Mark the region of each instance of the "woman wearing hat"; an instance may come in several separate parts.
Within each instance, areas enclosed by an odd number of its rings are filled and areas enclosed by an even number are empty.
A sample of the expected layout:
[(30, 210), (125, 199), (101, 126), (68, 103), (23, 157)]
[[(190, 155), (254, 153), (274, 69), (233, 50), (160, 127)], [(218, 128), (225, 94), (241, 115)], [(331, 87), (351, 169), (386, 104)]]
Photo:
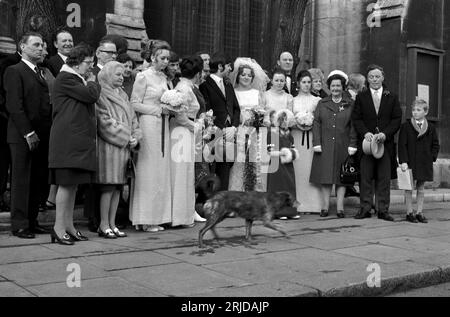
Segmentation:
[(333, 185), (336, 185), (337, 201), (337, 215), (340, 219), (345, 217), (344, 210), (344, 198), (346, 190), (345, 185), (340, 182), (340, 169), (341, 165), (346, 159), (348, 155), (353, 156), (357, 151), (357, 136), (351, 121), (351, 116), (353, 109), (353, 101), (344, 93), (348, 78), (346, 74), (341, 71), (333, 71), (326, 81), (331, 92), (331, 96), (325, 98), (320, 101), (316, 110), (313, 129), (313, 137), (314, 155), (311, 172), (310, 182), (321, 186), (322, 196), (322, 204), (321, 217), (327, 217), (329, 213), (329, 207), (330, 197)]

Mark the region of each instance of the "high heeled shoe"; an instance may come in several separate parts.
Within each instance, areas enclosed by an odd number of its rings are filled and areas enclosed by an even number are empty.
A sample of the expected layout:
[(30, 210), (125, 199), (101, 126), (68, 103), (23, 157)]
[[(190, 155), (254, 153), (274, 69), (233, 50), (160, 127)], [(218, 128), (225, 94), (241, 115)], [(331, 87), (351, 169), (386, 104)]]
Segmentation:
[(75, 243), (67, 233), (61, 238), (60, 239), (53, 228), (51, 231), (51, 243), (55, 243), (57, 241), (59, 244), (68, 246), (70, 245), (74, 245)]
[(70, 233), (66, 231), (66, 232), (70, 237), (73, 241), (77, 241), (82, 242), (89, 241), (88, 237), (82, 235), (80, 231), (77, 231), (75, 235), (73, 235)]
[(118, 239), (119, 238), (123, 238), (127, 237), (127, 234), (123, 232), (121, 232), (117, 227), (113, 229), (112, 230)]
[(111, 229), (109, 227), (104, 233), (99, 227), (98, 232), (99, 237), (102, 237), (106, 239), (117, 239), (117, 237)]

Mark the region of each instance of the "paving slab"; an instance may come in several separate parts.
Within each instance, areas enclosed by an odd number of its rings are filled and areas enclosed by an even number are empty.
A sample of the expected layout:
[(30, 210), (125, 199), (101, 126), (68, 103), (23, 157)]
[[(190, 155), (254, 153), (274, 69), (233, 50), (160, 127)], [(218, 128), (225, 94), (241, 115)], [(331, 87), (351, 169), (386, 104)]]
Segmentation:
[(375, 240), (369, 241), (372, 243), (379, 243), (379, 244), (411, 250), (418, 251), (422, 254), (423, 253), (430, 253), (439, 255), (446, 254), (450, 254), (450, 243), (435, 241), (428, 239), (413, 237), (395, 237), (391, 238)]
[(105, 271), (94, 266), (79, 259), (67, 258), (68, 259), (53, 260), (3, 265), (1, 267), (2, 275), (11, 281), (13, 281), (19, 285), (23, 286), (27, 286), (61, 282), (65, 282), (71, 273), (67, 271), (69, 264), (79, 264), (81, 269), (81, 279), (90, 279), (94, 278), (105, 277), (108, 275)]
[(443, 242), (450, 243), (450, 235), (442, 235), (440, 236), (430, 237), (429, 240), (440, 242)]
[(154, 266), (177, 263), (181, 261), (150, 251), (144, 252), (134, 252), (114, 254), (103, 255), (86, 257), (82, 258), (85, 261), (107, 271), (111, 271)]
[(25, 246), (29, 246), (43, 244), (50, 242), (50, 236), (48, 235), (38, 235), (37, 234), (36, 239), (27, 240), (29, 239), (21, 239), (14, 236), (9, 233), (4, 233), (0, 234), (0, 247), (8, 247)]
[(450, 256), (449, 254), (445, 254), (443, 255), (428, 255), (421, 257), (417, 257), (412, 260), (416, 263), (430, 264), (428, 265), (431, 265), (436, 266), (442, 269), (449, 269), (450, 267)]
[(297, 242), (306, 246), (313, 247), (318, 249), (327, 250), (341, 249), (342, 248), (355, 246), (366, 245), (367, 242), (356, 237), (348, 237), (348, 235), (344, 233), (327, 233), (329, 234), (322, 233), (318, 233), (320, 234), (301, 236), (292, 236), (291, 241)]
[(73, 246), (65, 246), (57, 244), (47, 244), (43, 246), (62, 255), (74, 257), (80, 257), (96, 255), (104, 255), (113, 253), (117, 253), (133, 251), (137, 250), (137, 248), (128, 246), (120, 246), (112, 244), (104, 239), (98, 239), (85, 242), (81, 242), (77, 243)]
[(114, 274), (134, 283), (148, 288), (159, 293), (169, 296), (179, 296), (188, 297), (194, 294), (206, 293), (211, 292), (217, 289), (246, 286), (250, 284), (238, 279), (218, 273), (187, 263), (172, 264), (156, 267), (127, 270), (114, 272)]
[(119, 277), (109, 277), (105, 278), (82, 280), (80, 288), (70, 288), (64, 283), (54, 283), (29, 287), (29, 290), (41, 297), (122, 297), (163, 297), (163, 295), (159, 293), (138, 285), (136, 285)]
[(0, 261), (0, 265), (8, 264), (12, 263), (31, 262), (53, 259), (61, 258), (61, 254), (57, 252), (48, 249), (39, 245), (33, 246), (9, 247), (0, 247), (0, 255), (1, 253)]
[(208, 243), (207, 248), (203, 249), (199, 249), (198, 247), (185, 247), (179, 248), (163, 249), (156, 251), (154, 251), (159, 253), (181, 261), (199, 265), (225, 262), (232, 261), (240, 259), (251, 259), (257, 256), (251, 252), (247, 252), (235, 249), (231, 247), (227, 247), (227, 245), (231, 245), (227, 242), (225, 242), (225, 246), (213, 247)]
[(374, 244), (372, 245), (368, 245), (348, 248), (335, 250), (333, 251), (343, 255), (347, 255), (359, 258), (364, 259), (378, 263), (392, 263), (405, 261), (409, 259), (426, 255), (426, 253), (422, 253), (417, 251), (407, 250), (399, 248), (381, 245)]
[(0, 285), (0, 297), (36, 297), (36, 295), (17, 285), (13, 283), (9, 282), (1, 282)]
[(292, 276), (299, 273), (285, 264), (275, 260), (276, 254), (274, 253), (272, 258), (266, 257), (249, 260), (235, 261), (227, 263), (222, 263), (205, 265), (204, 267), (213, 271), (240, 279), (252, 284), (265, 283), (269, 283), (275, 281), (289, 281)]
[(229, 297), (252, 298), (259, 298), (264, 297), (268, 298), (285, 297), (312, 296), (318, 296), (317, 290), (287, 281), (276, 282), (239, 287), (222, 288), (208, 293), (198, 294), (193, 294), (192, 297)]

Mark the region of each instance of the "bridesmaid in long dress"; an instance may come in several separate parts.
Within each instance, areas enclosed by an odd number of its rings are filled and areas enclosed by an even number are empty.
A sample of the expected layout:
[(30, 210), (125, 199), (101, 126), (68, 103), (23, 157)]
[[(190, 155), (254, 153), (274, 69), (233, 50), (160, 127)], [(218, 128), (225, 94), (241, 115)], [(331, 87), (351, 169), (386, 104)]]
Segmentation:
[(151, 58), (152, 66), (137, 75), (131, 99), (132, 105), (138, 115), (143, 136), (136, 166), (136, 175), (130, 210), (130, 219), (136, 228), (149, 232), (156, 232), (165, 230), (160, 225), (172, 222), (172, 196), (170, 167), (171, 163), (168, 112), (163, 109), (160, 99), (168, 89), (167, 78), (163, 71), (169, 63), (170, 47), (165, 45), (152, 47)]
[[(312, 143), (313, 141), (312, 130), (306, 131), (305, 128), (300, 129), (293, 126), (293, 132), (294, 142), (299, 152), (299, 159), (294, 161), (294, 165), (296, 186), (297, 200), (300, 204), (297, 211), (305, 213), (320, 213), (321, 209), (321, 188), (309, 182), (310, 177), (312, 162), (314, 154)], [(294, 98), (294, 103), (293, 110), (295, 117), (307, 113), (313, 114), (321, 98), (311, 95), (311, 87), (312, 79), (311, 74), (307, 71), (301, 71), (297, 78), (300, 90), (298, 96)]]
[(195, 210), (195, 119), (200, 109), (200, 105), (194, 92), (194, 84), (199, 81), (203, 67), (203, 61), (198, 57), (191, 57), (183, 59), (180, 65), (181, 69), (181, 77), (175, 89), (183, 94), (187, 103), (188, 108), (186, 112), (178, 113), (170, 122), (172, 157), (171, 167), (172, 181), (172, 227), (181, 226), (188, 228), (194, 226), (194, 221), (203, 222), (207, 220), (201, 218)]
[[(237, 66), (237, 72), (235, 93), (239, 103), (241, 111), (241, 126), (237, 134), (238, 143), (236, 156), (237, 158), (230, 173), (229, 191), (255, 191), (264, 192), (265, 190), (263, 181), (261, 177), (261, 161), (256, 161), (262, 157), (256, 157), (259, 151), (261, 155), (261, 147), (256, 141), (256, 133), (250, 136), (251, 143), (244, 144), (246, 140), (244, 133), (249, 131), (245, 128), (249, 127), (246, 119), (250, 117), (250, 111), (254, 109), (265, 109), (264, 94), (259, 90), (252, 87), (255, 80), (256, 73), (254, 67), (244, 63)], [(260, 132), (260, 137), (264, 134)]]

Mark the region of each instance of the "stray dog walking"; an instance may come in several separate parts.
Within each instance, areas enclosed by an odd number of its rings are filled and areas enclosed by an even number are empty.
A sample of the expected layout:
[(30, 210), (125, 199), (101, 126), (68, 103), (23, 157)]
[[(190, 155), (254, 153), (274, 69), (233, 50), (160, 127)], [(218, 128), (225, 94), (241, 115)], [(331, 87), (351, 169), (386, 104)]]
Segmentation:
[(216, 239), (219, 238), (215, 230), (215, 226), (226, 218), (230, 212), (234, 212), (240, 217), (246, 219), (246, 240), (251, 240), (251, 233), (252, 225), (255, 220), (262, 220), (264, 226), (273, 230), (277, 231), (286, 236), (287, 234), (281, 229), (276, 226), (272, 221), (276, 212), (285, 207), (294, 207), (295, 201), (291, 194), (286, 192), (276, 193), (248, 192), (219, 192), (206, 202), (204, 206), (205, 215), (208, 219), (204, 227), (199, 231), (199, 247), (203, 249), (203, 236), (208, 230), (212, 231)]

